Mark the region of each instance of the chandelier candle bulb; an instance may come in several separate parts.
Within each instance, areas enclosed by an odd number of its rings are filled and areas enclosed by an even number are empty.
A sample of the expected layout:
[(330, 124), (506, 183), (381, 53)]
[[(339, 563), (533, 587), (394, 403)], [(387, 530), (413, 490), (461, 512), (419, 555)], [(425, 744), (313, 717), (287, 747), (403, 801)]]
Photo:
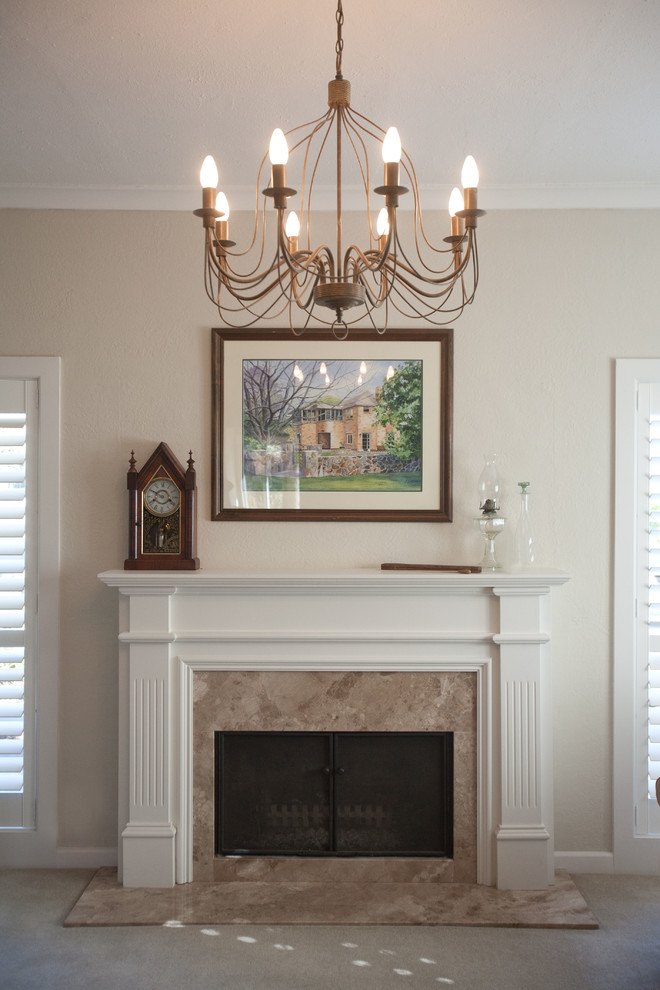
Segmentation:
[(207, 155), (202, 164), (200, 171), (200, 181), (203, 189), (211, 188), (216, 189), (218, 184), (218, 170), (214, 159), (211, 155)]
[(222, 242), (228, 241), (228, 221), (230, 210), (226, 195), (222, 191), (218, 193), (215, 203), (216, 212), (220, 215), (216, 217), (215, 229), (217, 242), (222, 245)]
[(295, 211), (291, 211), (288, 215), (284, 230), (288, 240), (288, 246), (290, 253), (295, 254), (299, 249), (299, 244), (300, 222), (298, 217)]
[(273, 189), (281, 188), (286, 186), (286, 164), (288, 160), (288, 147), (285, 136), (280, 128), (276, 128), (273, 133), (270, 141), (269, 150), (269, 156), (271, 164), (271, 184)]
[(211, 155), (207, 155), (202, 164), (200, 171), (200, 181), (202, 188), (202, 211), (194, 211), (203, 218), (203, 226), (213, 228), (215, 222), (216, 192), (218, 181), (218, 170), (215, 161)]
[(230, 210), (227, 198), (224, 192), (220, 191), (217, 195), (215, 203), (215, 208), (219, 215), (218, 220), (228, 220), (230, 212)]
[(384, 186), (398, 186), (400, 174), (401, 144), (400, 138), (396, 127), (390, 127), (383, 142), (382, 153), (384, 164)]
[(378, 215), (376, 227), (379, 243), (379, 249), (382, 253), (386, 248), (390, 228), (389, 221), (388, 209), (384, 206), (380, 211)]
[(479, 171), (475, 160), (472, 155), (468, 155), (465, 160), (462, 171), (461, 177), (461, 181), (464, 188), (464, 211), (477, 210), (477, 189), (479, 178)]
[(269, 158), (272, 165), (286, 165), (289, 156), (288, 147), (285, 135), (280, 128), (276, 128), (272, 134), (269, 146)]
[(382, 154), (384, 163), (399, 163), (401, 158), (402, 148), (399, 134), (397, 128), (393, 126), (389, 128), (383, 141)]
[(450, 196), (449, 203), (449, 212), (451, 220), (451, 237), (462, 237), (464, 233), (464, 226), (463, 217), (456, 215), (464, 210), (464, 201), (463, 196), (458, 188), (454, 187)]

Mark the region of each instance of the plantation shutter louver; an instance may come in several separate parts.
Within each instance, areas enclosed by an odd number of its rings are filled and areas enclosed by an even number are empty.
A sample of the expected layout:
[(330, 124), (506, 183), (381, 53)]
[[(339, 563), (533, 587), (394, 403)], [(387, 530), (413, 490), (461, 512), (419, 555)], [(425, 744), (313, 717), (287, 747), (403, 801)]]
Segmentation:
[(31, 592), (31, 582), (25, 578), (33, 551), (29, 550), (30, 506), (36, 493), (30, 490), (32, 479), (28, 461), (31, 420), (36, 417), (36, 381), (0, 380), (0, 827), (29, 827), (34, 821), (33, 781), (34, 723), (34, 620), (36, 603)]
[(660, 574), (660, 382), (638, 382), (637, 391), (637, 448), (636, 467), (637, 481), (636, 540), (636, 611), (637, 639), (635, 674), (635, 746), (635, 810), (636, 834), (641, 836), (660, 835), (660, 812), (655, 793), (655, 781), (660, 775), (660, 584), (657, 579)]
[(650, 390), (649, 439), (648, 566), (649, 590), (648, 631), (649, 654), (648, 659), (648, 785), (649, 797), (655, 802), (655, 782), (660, 776), (660, 562), (660, 385), (651, 385)]

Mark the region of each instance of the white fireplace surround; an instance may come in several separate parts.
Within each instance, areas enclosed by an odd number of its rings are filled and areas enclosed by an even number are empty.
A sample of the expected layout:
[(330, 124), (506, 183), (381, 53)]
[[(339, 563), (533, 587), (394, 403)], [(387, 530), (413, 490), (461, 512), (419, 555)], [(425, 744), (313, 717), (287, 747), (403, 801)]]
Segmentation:
[(365, 569), (346, 572), (257, 574), (108, 571), (98, 576), (107, 586), (119, 588), (119, 762), (120, 874), (125, 887), (168, 887), (193, 880), (193, 686), (196, 671), (469, 671), (477, 677), (477, 881), (504, 889), (545, 889), (554, 879), (551, 699), (551, 589), (568, 581), (568, 575), (554, 570), (468, 574), (433, 571), (385, 571)]

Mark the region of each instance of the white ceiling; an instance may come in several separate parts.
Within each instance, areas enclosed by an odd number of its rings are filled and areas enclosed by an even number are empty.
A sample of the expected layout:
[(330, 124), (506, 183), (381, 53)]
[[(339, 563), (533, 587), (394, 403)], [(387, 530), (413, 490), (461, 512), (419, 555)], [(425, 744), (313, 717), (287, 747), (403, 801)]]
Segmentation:
[[(198, 169), (204, 154), (213, 153), (221, 170), (221, 186), (241, 206), (274, 126), (286, 129), (319, 116), (326, 106), (327, 84), (335, 72), (335, 0), (122, 0), (2, 0), (0, 7), (0, 206), (193, 209), (199, 204)], [(352, 106), (385, 127), (396, 123), (423, 186), (442, 194), (457, 182), (465, 153), (476, 156), (481, 172), (480, 206), (487, 208), (566, 207), (660, 207), (660, 0), (379, 0), (344, 0), (344, 76), (352, 82)]]

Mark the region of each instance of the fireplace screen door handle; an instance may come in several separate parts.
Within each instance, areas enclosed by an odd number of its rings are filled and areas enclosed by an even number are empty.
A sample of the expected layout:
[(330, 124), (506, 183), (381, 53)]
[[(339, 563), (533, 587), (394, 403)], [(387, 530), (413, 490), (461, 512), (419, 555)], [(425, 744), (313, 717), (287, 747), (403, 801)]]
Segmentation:
[(340, 767), (333, 771), (331, 767), (326, 766), (321, 769), (323, 773), (328, 776), (334, 773), (336, 775), (342, 775), (345, 773), (345, 769)]

